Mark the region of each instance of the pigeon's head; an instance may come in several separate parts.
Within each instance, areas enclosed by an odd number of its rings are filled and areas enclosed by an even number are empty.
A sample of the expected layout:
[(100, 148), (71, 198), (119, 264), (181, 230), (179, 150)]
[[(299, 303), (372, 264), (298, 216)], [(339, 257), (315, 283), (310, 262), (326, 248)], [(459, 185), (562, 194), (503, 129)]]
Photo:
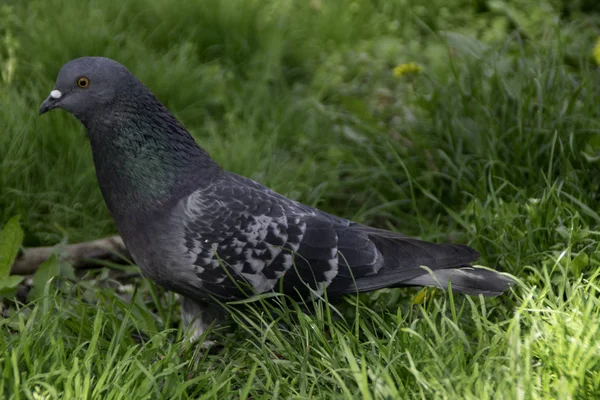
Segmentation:
[(84, 57), (69, 61), (61, 69), (57, 77), (55, 85), (49, 96), (41, 105), (39, 111), (40, 115), (55, 108), (62, 108), (81, 120), (86, 120), (111, 104), (118, 94), (129, 90), (132, 83), (137, 81), (127, 69), (116, 61), (102, 57)]

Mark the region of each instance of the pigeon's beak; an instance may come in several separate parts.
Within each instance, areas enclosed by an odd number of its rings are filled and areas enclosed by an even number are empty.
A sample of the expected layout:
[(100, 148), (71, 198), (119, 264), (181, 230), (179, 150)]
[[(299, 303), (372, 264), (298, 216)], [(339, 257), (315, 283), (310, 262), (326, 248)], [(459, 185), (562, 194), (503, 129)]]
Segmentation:
[(55, 89), (56, 90), (52, 90), (49, 96), (46, 100), (44, 100), (40, 107), (39, 111), (39, 115), (41, 115), (57, 107), (58, 107), (60, 98), (61, 100), (62, 94), (60, 91)]

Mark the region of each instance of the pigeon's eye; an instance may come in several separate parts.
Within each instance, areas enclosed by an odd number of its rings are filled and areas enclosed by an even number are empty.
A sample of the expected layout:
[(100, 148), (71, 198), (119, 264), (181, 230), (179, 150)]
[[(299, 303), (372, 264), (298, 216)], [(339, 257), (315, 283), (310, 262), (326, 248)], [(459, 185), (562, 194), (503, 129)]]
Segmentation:
[(89, 79), (86, 77), (79, 77), (77, 81), (77, 85), (81, 88), (87, 88), (89, 85)]

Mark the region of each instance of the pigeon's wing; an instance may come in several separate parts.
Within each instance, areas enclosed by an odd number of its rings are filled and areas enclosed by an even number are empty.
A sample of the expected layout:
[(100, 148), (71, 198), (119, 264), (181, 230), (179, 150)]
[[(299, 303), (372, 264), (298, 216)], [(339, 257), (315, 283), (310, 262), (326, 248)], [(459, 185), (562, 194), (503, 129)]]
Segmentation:
[[(348, 267), (356, 267), (354, 274), (374, 273), (381, 267), (382, 260), (373, 243), (369, 241), (367, 235), (352, 231), (348, 220), (332, 216), (286, 198), (250, 180), (230, 174), (228, 179), (193, 193), (178, 204), (173, 211), (170, 225), (180, 227), (176, 255), (171, 256), (170, 268), (174, 271), (185, 267), (181, 273), (193, 288), (184, 289), (179, 284), (177, 289), (191, 295), (195, 288), (221, 298), (237, 298), (281, 288), (286, 294), (307, 293), (311, 289), (322, 292), (338, 274), (349, 277)], [(350, 260), (341, 262), (341, 253), (346, 253)]]

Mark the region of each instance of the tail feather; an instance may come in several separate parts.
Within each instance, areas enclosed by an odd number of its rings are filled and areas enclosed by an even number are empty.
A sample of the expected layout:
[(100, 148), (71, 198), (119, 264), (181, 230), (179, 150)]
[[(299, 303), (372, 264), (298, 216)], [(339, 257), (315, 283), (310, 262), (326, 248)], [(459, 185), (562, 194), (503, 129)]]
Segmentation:
[(450, 282), (453, 291), (471, 295), (497, 296), (510, 288), (514, 281), (498, 272), (476, 267), (464, 267), (462, 268), (450, 268), (432, 271), (401, 283), (404, 286), (429, 286), (447, 289)]
[(387, 287), (420, 286), (431, 286), (447, 289), (450, 283), (453, 290), (459, 292), (472, 295), (496, 296), (510, 288), (513, 280), (495, 271), (479, 267), (473, 267), (472, 263), (479, 258), (479, 253), (468, 246), (451, 244), (436, 244), (413, 238), (400, 234), (356, 224), (352, 227), (367, 235), (369, 240), (373, 243), (383, 262), (380, 269), (365, 274), (359, 269), (351, 267), (349, 271), (353, 276), (335, 281), (328, 287), (328, 291), (336, 293), (362, 292), (375, 290)]

